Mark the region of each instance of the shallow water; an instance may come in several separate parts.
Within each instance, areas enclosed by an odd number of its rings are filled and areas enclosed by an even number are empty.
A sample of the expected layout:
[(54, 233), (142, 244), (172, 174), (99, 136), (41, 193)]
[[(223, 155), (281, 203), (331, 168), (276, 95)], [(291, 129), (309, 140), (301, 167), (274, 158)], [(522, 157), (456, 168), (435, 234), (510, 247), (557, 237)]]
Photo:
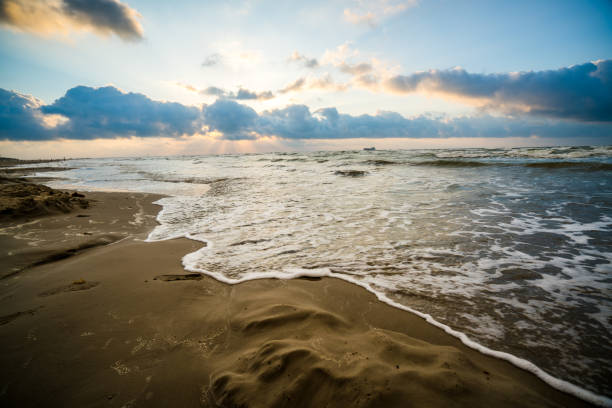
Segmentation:
[(161, 200), (160, 225), (148, 236), (151, 241), (183, 236), (206, 242), (207, 246), (183, 259), (185, 266), (229, 282), (262, 277), (333, 274), (357, 282), (399, 304), (424, 312), (491, 349), (505, 351), (534, 363), (552, 375), (603, 395), (612, 395), (612, 347), (610, 343), (612, 320), (612, 147), (384, 151), (360, 151), (173, 157), (71, 160), (64, 165), (78, 168), (59, 175), (70, 179), (53, 182), (51, 186), (155, 192), (171, 195)]

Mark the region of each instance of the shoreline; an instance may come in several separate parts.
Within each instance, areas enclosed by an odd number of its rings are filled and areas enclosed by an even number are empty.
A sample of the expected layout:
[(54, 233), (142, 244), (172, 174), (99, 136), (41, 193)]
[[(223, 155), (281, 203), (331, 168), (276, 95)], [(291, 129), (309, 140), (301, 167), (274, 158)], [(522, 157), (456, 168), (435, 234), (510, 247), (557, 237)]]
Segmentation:
[[(509, 353), (492, 349), (471, 339), (464, 333), (438, 321), (432, 316), (396, 302), (384, 295), (373, 290), (367, 285), (357, 280), (350, 280), (344, 275), (331, 272), (315, 272), (301, 271), (294, 274), (281, 277), (251, 276), (240, 279), (231, 279), (196, 268), (187, 266), (182, 260), (184, 269), (190, 272), (199, 273), (226, 284), (235, 285), (251, 281), (268, 279), (289, 280), (305, 278), (312, 278), (316, 279), (325, 278), (336, 279), (359, 287), (376, 297), (378, 301), (399, 310), (410, 313), (422, 319), (429, 324), (460, 340), (463, 345), (484, 355), (505, 361), (520, 369), (532, 374), (552, 388), (597, 406), (607, 407), (612, 406), (612, 400), (604, 396), (595, 393), (570, 382), (561, 379), (550, 374), (532, 362)], [(206, 244), (201, 249), (208, 245), (208, 241), (201, 241), (185, 236), (172, 238), (173, 239), (187, 239)], [(150, 241), (147, 238), (146, 242), (164, 242), (154, 240)]]
[[(501, 383), (496, 383), (494, 390), (497, 386), (499, 392), (489, 390), (485, 393), (495, 393), (489, 398), (496, 398), (504, 396), (511, 399), (505, 401), (507, 406), (516, 406), (517, 401), (513, 400), (515, 391), (522, 388), (529, 397), (525, 399), (525, 406), (543, 404), (553, 406), (557, 405), (566, 406), (585, 406), (585, 403), (551, 387), (528, 372), (516, 367), (505, 361), (487, 356), (462, 344), (459, 339), (452, 337), (413, 312), (409, 314), (399, 308), (388, 305), (363, 288), (342, 280), (334, 278), (296, 279), (287, 281), (275, 279), (264, 279), (246, 282), (234, 285), (227, 285), (209, 276), (204, 276), (200, 279), (178, 278), (189, 282), (173, 282), (174, 278), (169, 281), (160, 278), (155, 284), (160, 292), (176, 290), (174, 285), (182, 285), (181, 291), (188, 292), (196, 304), (202, 295), (202, 289), (214, 287), (224, 293), (245, 292), (245, 298), (250, 298), (245, 307), (261, 304), (259, 309), (267, 311), (261, 316), (247, 316), (239, 322), (237, 326), (248, 335), (241, 332), (241, 336), (251, 340), (272, 335), (273, 339), (263, 343), (265, 347), (272, 348), (272, 351), (261, 350), (261, 341), (258, 348), (256, 344), (240, 353), (235, 350), (230, 353), (222, 353), (214, 358), (216, 362), (212, 364), (217, 370), (208, 370), (209, 378), (206, 399), (212, 398), (216, 404), (220, 399), (226, 402), (236, 402), (237, 397), (244, 394), (248, 396), (254, 391), (246, 385), (252, 386), (254, 381), (257, 385), (261, 376), (270, 377), (263, 372), (250, 373), (251, 367), (247, 367), (244, 372), (237, 373), (221, 369), (228, 358), (232, 360), (230, 354), (237, 354), (246, 359), (253, 354), (266, 354), (258, 361), (258, 367), (266, 360), (265, 356), (272, 356), (276, 358), (275, 362), (283, 368), (283, 372), (306, 367), (312, 368), (308, 373), (315, 377), (325, 374), (328, 379), (318, 386), (336, 384), (341, 375), (328, 367), (321, 373), (321, 365), (325, 365), (326, 358), (321, 358), (322, 353), (328, 358), (333, 357), (337, 359), (338, 355), (345, 356), (343, 346), (336, 344), (340, 341), (333, 334), (335, 330), (340, 330), (348, 337), (354, 339), (359, 346), (357, 353), (371, 357), (377, 362), (366, 363), (355, 360), (347, 363), (347, 367), (353, 369), (361, 363), (361, 371), (378, 371), (382, 369), (378, 376), (389, 382), (393, 382), (402, 377), (399, 372), (391, 377), (386, 371), (394, 366), (388, 362), (388, 358), (408, 360), (407, 364), (417, 361), (435, 359), (436, 353), (430, 352), (437, 347), (452, 347), (454, 353), (458, 352), (461, 357), (456, 362), (461, 370), (461, 374), (454, 372), (458, 379), (454, 382), (447, 379), (449, 370), (443, 365), (450, 363), (445, 361), (441, 367), (421, 366), (409, 370), (412, 376), (415, 371), (420, 373), (435, 371), (436, 381), (446, 381), (450, 386), (441, 391), (437, 390), (426, 397), (439, 396), (438, 404), (448, 403), (449, 393), (453, 395), (450, 385), (456, 386), (460, 384), (470, 390), (467, 394), (482, 392), (492, 377), (504, 379)], [(66, 265), (82, 264), (91, 265), (110, 253), (114, 258), (122, 254), (124, 262), (136, 263), (141, 262), (147, 263), (147, 259), (128, 259), (133, 257), (130, 253), (137, 252), (155, 256), (163, 260), (165, 267), (159, 267), (155, 264), (149, 264), (150, 269), (157, 267), (158, 271), (154, 274), (150, 272), (141, 270), (138, 274), (148, 276), (144, 283), (152, 283), (155, 278), (163, 275), (178, 276), (185, 276), (184, 271), (180, 264), (180, 259), (191, 250), (199, 248), (201, 244), (197, 241), (185, 239), (177, 239), (155, 243), (139, 242), (154, 227), (156, 218), (152, 213), (157, 206), (150, 202), (156, 200), (159, 196), (140, 194), (110, 193), (92, 193), (95, 197), (103, 203), (113, 197), (119, 200), (137, 197), (140, 203), (138, 211), (126, 214), (127, 218), (123, 219), (123, 225), (130, 223), (130, 217), (137, 220), (136, 213), (147, 216), (140, 225), (133, 225), (134, 229), (120, 240), (115, 240), (116, 244), (97, 247), (56, 262), (50, 262), (27, 270), (21, 273), (32, 275), (35, 270), (39, 272), (42, 268), (52, 282), (57, 283), (57, 274), (59, 270), (65, 270)], [(62, 296), (66, 299), (70, 296), (80, 295), (82, 290), (87, 290), (92, 295), (102, 290), (105, 285), (102, 277), (107, 276), (99, 270), (96, 276), (100, 277), (100, 282), (90, 288), (79, 290), (63, 289), (53, 295), (57, 297), (36, 295), (35, 300), (45, 299), (56, 299)], [(359, 322), (364, 317), (356, 316), (356, 310), (363, 306), (356, 303), (354, 299), (362, 299), (367, 306), (368, 311), (377, 310), (374, 315), (378, 316), (375, 321)], [(45, 311), (44, 306), (40, 309), (28, 307), (24, 304), (22, 309), (13, 313), (23, 313), (12, 319), (16, 322), (25, 321), (29, 316), (34, 318)], [(279, 329), (286, 327), (293, 328), (297, 325), (297, 333), (303, 336), (311, 336), (310, 341), (289, 341), (286, 335), (279, 337)], [(333, 299), (332, 303), (338, 300), (346, 309), (346, 303), (351, 303), (351, 307), (339, 314), (335, 309), (336, 304), (329, 304), (330, 300), (324, 294), (330, 291), (336, 291), (345, 295), (343, 300)], [(388, 357), (382, 358), (383, 352), (378, 351), (373, 353), (372, 349), (381, 336), (391, 347), (392, 351)], [(319, 341), (324, 343), (332, 339), (333, 346), (327, 345), (327, 354), (312, 346), (312, 332), (322, 334)], [(392, 388), (381, 393), (380, 387), (374, 387), (380, 398), (386, 398), (401, 392), (406, 383), (402, 381), (396, 385), (398, 389)], [(414, 341), (422, 342), (429, 340), (427, 345), (418, 344), (424, 348), (416, 355), (411, 355), (407, 359), (405, 348), (409, 345), (408, 349), (413, 353)], [(121, 377), (132, 371), (128, 366), (122, 363), (110, 369)], [(506, 375), (512, 380), (514, 392), (505, 395), (502, 391), (508, 391), (505, 387)], [(207, 348), (222, 347), (222, 343), (215, 343), (215, 338), (207, 340), (197, 340), (208, 344)], [(482, 378), (474, 378), (475, 373), (468, 368), (484, 364), (487, 369), (477, 370)], [(220, 325), (217, 317), (209, 316), (208, 324), (214, 326)], [(3, 285), (2, 290), (1, 302), (5, 303), (7, 299), (5, 291), (7, 285)], [(150, 348), (153, 352), (155, 340), (153, 344), (147, 343), (138, 350)], [(96, 366), (94, 371), (109, 371), (108, 367)], [(211, 302), (224, 309), (223, 301), (219, 304), (221, 299)], [(365, 393), (360, 403), (366, 404), (369, 393)], [(0, 326), (0, 331), (13, 324), (11, 321)], [(350, 382), (363, 377), (356, 375), (349, 381), (345, 379), (340, 382)], [(158, 320), (157, 324), (164, 325), (169, 323), (163, 319), (151, 319)], [(38, 282), (35, 278), (31, 278), (32, 291)], [(95, 337), (95, 333), (83, 335), (84, 331), (80, 336), (85, 338)], [(215, 372), (225, 373), (226, 371), (230, 373), (213, 378)], [(309, 305), (307, 299), (317, 298), (317, 302)], [(173, 300), (180, 305), (183, 301), (182, 296)], [(200, 396), (200, 405), (207, 405), (203, 400), (203, 390)], [(123, 290), (139, 292), (138, 288), (124, 288)], [(251, 382), (244, 386), (244, 377), (249, 377)], [(356, 330), (354, 326), (362, 326), (358, 334), (352, 333)], [(132, 272), (137, 265), (132, 264), (130, 269), (123, 272)], [(86, 398), (82, 401), (85, 405), (93, 403)], [(204, 290), (205, 297), (216, 296)], [(193, 344), (181, 343), (187, 348), (193, 348)], [(231, 361), (231, 368), (240, 364), (236, 361)], [(5, 392), (1, 392), (0, 401), (6, 394), (6, 388), (3, 384)], [(49, 220), (64, 216), (51, 216), (44, 219)], [(410, 340), (403, 338), (397, 341), (397, 337), (408, 336)], [(283, 290), (287, 292), (293, 296), (283, 296)], [(298, 330), (309, 327), (308, 333)], [(163, 272), (175, 272), (170, 274), (166, 273), (156, 273), (164, 268)], [(377, 331), (383, 330), (383, 335), (376, 335)], [(437, 354), (443, 354), (449, 350), (444, 349)], [(58, 290), (48, 286), (47, 291)], [(237, 315), (233, 314), (226, 317), (232, 319)], [(349, 353), (347, 359), (350, 360), (353, 354)], [(504, 405), (503, 400), (494, 402)], [(419, 329), (412, 331), (408, 329), (416, 327)], [(74, 286), (78, 280), (75, 274)], [(360, 339), (364, 337), (368, 338), (365, 342)], [(300, 298), (301, 302), (296, 302), (295, 298)], [(402, 367), (402, 375), (407, 376)], [(271, 401), (262, 402), (263, 406)], [(393, 400), (387, 401), (393, 406)], [(72, 213), (71, 218), (78, 218)], [(251, 395), (246, 401), (255, 397)], [(144, 200), (149, 203), (143, 206)], [(471, 363), (466, 364), (463, 358)], [(36, 290), (43, 289), (36, 286)], [(165, 317), (172, 317), (171, 313)], [(370, 404), (376, 402), (371, 399)], [(127, 367), (128, 372), (123, 373)], [(273, 362), (268, 360), (268, 365)], [(422, 380), (422, 375), (417, 377)], [(172, 304), (172, 300), (166, 300)], [(240, 310), (237, 316), (241, 316)], [(273, 379), (277, 378), (272, 374)], [(432, 384), (426, 381), (429, 386)], [(254, 330), (255, 334), (251, 335)]]

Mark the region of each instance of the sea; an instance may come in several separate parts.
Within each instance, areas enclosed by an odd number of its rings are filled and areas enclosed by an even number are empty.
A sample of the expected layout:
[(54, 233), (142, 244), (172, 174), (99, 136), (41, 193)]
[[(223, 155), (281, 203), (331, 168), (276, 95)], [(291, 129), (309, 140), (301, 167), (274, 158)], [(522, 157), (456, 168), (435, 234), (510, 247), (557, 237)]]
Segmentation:
[(417, 314), (480, 351), (504, 359), (533, 372), (549, 384), (602, 405), (612, 405), (612, 229), (612, 146), (585, 146), (494, 149), (472, 149), (344, 151), (77, 159), (55, 164), (73, 169), (40, 175), (63, 178), (49, 183), (50, 187), (157, 193), (167, 196), (157, 202), (163, 207), (157, 217), (159, 224), (149, 235), (148, 242), (184, 237), (204, 243), (201, 248), (181, 259), (186, 270), (205, 274), (229, 284), (264, 278), (288, 279), (303, 276), (333, 276), (364, 287), (382, 301)]

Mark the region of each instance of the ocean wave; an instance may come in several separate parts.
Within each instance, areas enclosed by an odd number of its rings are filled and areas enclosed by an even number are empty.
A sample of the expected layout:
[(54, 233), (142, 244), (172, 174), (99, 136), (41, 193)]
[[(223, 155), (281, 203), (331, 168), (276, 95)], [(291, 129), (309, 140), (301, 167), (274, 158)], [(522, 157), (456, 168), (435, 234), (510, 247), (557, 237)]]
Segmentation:
[(334, 172), (334, 174), (342, 176), (351, 177), (361, 177), (366, 175), (367, 173), (366, 171), (358, 170), (338, 170)]
[(584, 162), (556, 161), (554, 162), (544, 162), (526, 163), (525, 166), (532, 168), (559, 169), (571, 169), (589, 171), (608, 171), (612, 170), (612, 163), (596, 162)]
[(403, 164), (402, 162), (380, 159), (377, 159), (373, 160), (367, 160), (363, 162), (364, 164), (380, 166), (392, 165), (396, 165)]
[[(547, 373), (533, 369), (554, 383), (549, 374), (605, 395), (612, 395), (612, 387), (606, 383), (612, 364), (605, 341), (609, 336), (609, 273), (612, 262), (608, 239), (612, 226), (611, 182), (595, 171), (576, 175), (562, 169), (607, 168), (606, 147), (431, 150), (427, 151), (343, 152), (218, 156), (202, 157), (200, 163), (161, 159), (122, 161), (120, 167), (111, 167), (108, 160), (92, 166), (92, 161), (83, 161), (83, 169), (71, 171), (75, 178), (122, 180), (141, 189), (168, 188), (158, 220), (161, 224), (148, 236), (151, 241), (183, 236), (205, 242), (206, 247), (182, 259), (186, 266), (230, 283), (264, 277), (333, 276), (359, 284), (394, 306), (421, 313), (479, 345), (522, 358), (518, 363), (529, 369), (528, 359)], [(206, 194), (183, 194), (175, 191), (194, 191), (198, 186), (184, 180), (208, 184)], [(305, 163), (285, 163), (291, 158), (309, 158)], [(290, 165), (292, 173), (278, 165)], [(571, 155), (592, 156), (582, 160)], [(167, 183), (152, 183), (153, 177)]]
[(480, 167), (492, 165), (490, 163), (486, 163), (477, 161), (457, 160), (433, 160), (429, 161), (416, 162), (413, 164), (418, 165), (427, 166), (446, 167)]
[(574, 146), (560, 147), (528, 147), (501, 149), (485, 149), (481, 148), (459, 149), (450, 149), (423, 151), (418, 152), (419, 157), (427, 158), (433, 156), (439, 159), (577, 159), (600, 158), (608, 158), (612, 157), (612, 146)]

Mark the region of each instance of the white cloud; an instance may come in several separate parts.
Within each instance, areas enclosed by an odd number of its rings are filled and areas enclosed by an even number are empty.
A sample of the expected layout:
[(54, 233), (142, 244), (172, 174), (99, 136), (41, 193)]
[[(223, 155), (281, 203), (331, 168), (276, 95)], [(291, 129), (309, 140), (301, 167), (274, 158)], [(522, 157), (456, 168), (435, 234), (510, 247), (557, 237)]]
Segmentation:
[(261, 51), (256, 49), (249, 49), (244, 47), (241, 41), (229, 41), (215, 44), (214, 49), (218, 50), (215, 54), (218, 61), (222, 61), (224, 65), (228, 66), (234, 70), (239, 70), (245, 68), (252, 68), (260, 64), (263, 60), (263, 55)]
[(353, 24), (366, 24), (373, 27), (377, 25), (382, 20), (402, 12), (409, 8), (417, 5), (419, 0), (354, 0), (351, 7), (344, 9), (343, 13), (345, 20)]
[(302, 63), (304, 67), (309, 68), (316, 68), (320, 65), (319, 64), (318, 60), (315, 58), (309, 58), (303, 55), (296, 51), (294, 51), (290, 57), (289, 56), (288, 61), (293, 62), (298, 62)]

